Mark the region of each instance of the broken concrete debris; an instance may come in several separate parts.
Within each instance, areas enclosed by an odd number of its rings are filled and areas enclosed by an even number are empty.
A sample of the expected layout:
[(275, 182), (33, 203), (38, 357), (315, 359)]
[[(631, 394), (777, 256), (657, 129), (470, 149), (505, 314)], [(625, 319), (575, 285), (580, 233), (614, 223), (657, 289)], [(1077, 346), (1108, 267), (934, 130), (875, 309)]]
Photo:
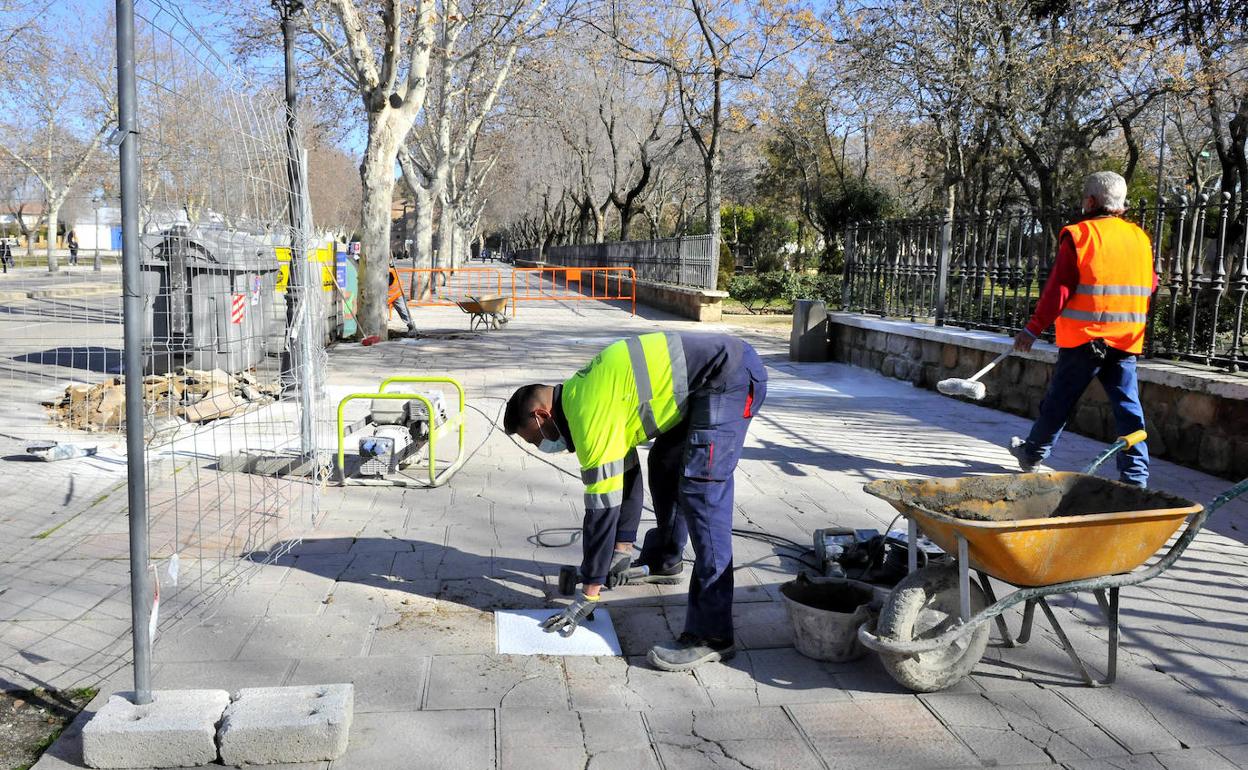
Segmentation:
[[(194, 423), (200, 423), (233, 416), (256, 406), (272, 403), (281, 391), (278, 382), (262, 382), (252, 371), (233, 375), (221, 370), (199, 370), (180, 368), (176, 373), (144, 376), (143, 381), (144, 404), (148, 417), (175, 418)], [(60, 427), (96, 432), (124, 429), (125, 409), (124, 377), (114, 377), (95, 385), (77, 383), (69, 384), (60, 400), (44, 402), (52, 420)]]

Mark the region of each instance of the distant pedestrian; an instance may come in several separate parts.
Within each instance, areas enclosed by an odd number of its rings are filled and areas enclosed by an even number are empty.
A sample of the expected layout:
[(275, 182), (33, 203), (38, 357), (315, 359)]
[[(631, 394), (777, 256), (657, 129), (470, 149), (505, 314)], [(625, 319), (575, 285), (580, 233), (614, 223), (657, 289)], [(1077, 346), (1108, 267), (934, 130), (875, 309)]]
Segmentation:
[(67, 236), (67, 244), (69, 251), (69, 264), (75, 267), (78, 263), (78, 254), (79, 244), (74, 230), (70, 230)]
[(6, 275), (13, 259), (11, 248), (7, 237), (0, 237), (0, 267)]
[[(1055, 263), (1031, 321), (1015, 338), (1014, 349), (1026, 352), (1051, 323), (1056, 322), (1057, 363), (1036, 420), (1027, 438), (1013, 437), (1010, 450), (1025, 473), (1031, 471), (1048, 457), (1076, 404), (1093, 378), (1099, 379), (1111, 405), (1118, 435), (1126, 435), (1146, 427), (1136, 377), (1136, 357), (1142, 350), (1150, 298), (1157, 286), (1149, 237), (1141, 228), (1121, 218), (1126, 208), (1127, 182), (1115, 172), (1102, 171), (1089, 175), (1084, 184), (1083, 212), (1088, 218), (1062, 229)], [(1149, 457), (1145, 442), (1117, 454), (1120, 481), (1142, 487), (1147, 486)]]

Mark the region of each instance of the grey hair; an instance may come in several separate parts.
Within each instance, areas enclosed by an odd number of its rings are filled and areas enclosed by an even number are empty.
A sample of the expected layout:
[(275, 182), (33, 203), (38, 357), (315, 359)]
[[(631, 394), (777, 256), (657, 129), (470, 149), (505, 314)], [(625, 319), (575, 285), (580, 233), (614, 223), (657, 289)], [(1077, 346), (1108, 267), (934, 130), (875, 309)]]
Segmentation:
[(1083, 191), (1085, 197), (1091, 197), (1095, 199), (1099, 208), (1110, 213), (1119, 214), (1126, 210), (1127, 183), (1125, 179), (1117, 173), (1110, 171), (1101, 171), (1090, 174), (1085, 180)]

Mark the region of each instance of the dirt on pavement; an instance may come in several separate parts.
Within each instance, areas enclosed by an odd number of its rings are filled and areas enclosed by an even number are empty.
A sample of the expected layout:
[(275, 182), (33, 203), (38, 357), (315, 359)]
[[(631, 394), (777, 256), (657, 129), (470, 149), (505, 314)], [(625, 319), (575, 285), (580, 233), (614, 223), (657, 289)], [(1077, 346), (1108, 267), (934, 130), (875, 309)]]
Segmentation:
[(64, 692), (39, 690), (29, 691), (0, 692), (0, 770), (23, 770), (31, 766), (60, 733), (95, 696), (96, 690), (83, 689)]

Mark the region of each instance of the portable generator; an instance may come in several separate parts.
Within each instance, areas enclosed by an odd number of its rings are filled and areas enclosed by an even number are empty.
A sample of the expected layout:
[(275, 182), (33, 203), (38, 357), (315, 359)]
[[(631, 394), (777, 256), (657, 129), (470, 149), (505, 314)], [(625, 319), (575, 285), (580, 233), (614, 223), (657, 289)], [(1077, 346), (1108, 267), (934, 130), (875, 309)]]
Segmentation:
[(432, 428), (437, 429), (447, 422), (448, 414), (443, 392), (434, 390), (426, 394), (433, 408), (432, 418), (423, 401), (414, 400), (373, 399), (369, 414), (356, 430), (371, 430), (371, 434), (359, 437), (359, 455), (362, 461), (358, 472), (361, 477), (383, 477), (411, 465), (419, 451), (428, 441)]

